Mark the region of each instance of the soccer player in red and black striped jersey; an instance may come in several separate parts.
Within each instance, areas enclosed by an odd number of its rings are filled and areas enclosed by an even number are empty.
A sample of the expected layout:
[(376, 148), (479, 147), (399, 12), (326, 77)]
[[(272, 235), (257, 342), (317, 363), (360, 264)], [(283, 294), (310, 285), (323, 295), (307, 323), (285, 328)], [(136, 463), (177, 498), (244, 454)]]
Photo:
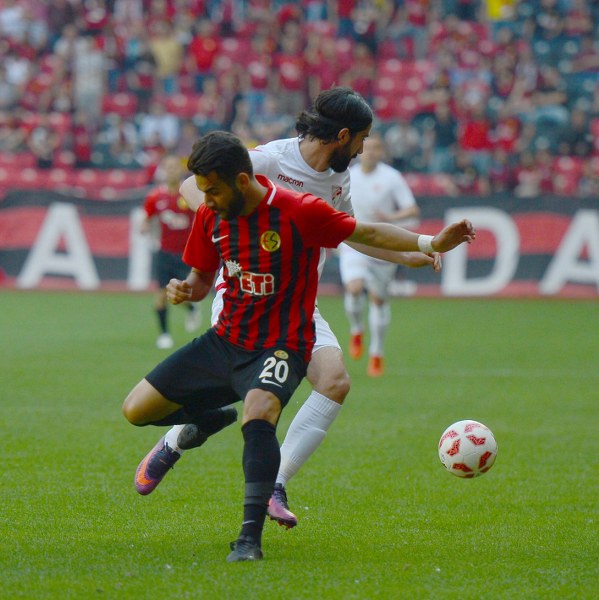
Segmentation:
[[(425, 242), (430, 250), (443, 252), (474, 239), (475, 232), (468, 220), (448, 226), (432, 239), (390, 225), (360, 223), (346, 213), (336, 211), (320, 198), (277, 188), (268, 178), (254, 174), (248, 151), (237, 137), (227, 132), (211, 132), (196, 143), (187, 164), (204, 196), (204, 204), (199, 208), (183, 257), (192, 270), (184, 282), (173, 278), (166, 289), (171, 303), (201, 300), (208, 294), (221, 263), (225, 265), (226, 288), (223, 309), (215, 326), (164, 360), (136, 385), (124, 401), (123, 412), (132, 425), (171, 425), (179, 423), (203, 423), (205, 414), (242, 399), (243, 403), (242, 433), (244, 438), (243, 463), (245, 490), (242, 528), (226, 561), (233, 562), (262, 559), (261, 538), (268, 502), (272, 493), (281, 457), (275, 430), (281, 411), (305, 375), (315, 337), (313, 315), (316, 298), (320, 247), (335, 247), (344, 240), (396, 251), (417, 251)], [(169, 460), (169, 449), (163, 438), (139, 467), (137, 479), (143, 479), (154, 460)]]
[[(157, 348), (168, 349), (173, 347), (174, 341), (169, 331), (167, 309), (166, 286), (172, 277), (183, 278), (189, 269), (182, 260), (181, 256), (190, 233), (195, 214), (189, 207), (179, 191), (183, 170), (180, 157), (173, 155), (166, 155), (160, 162), (159, 169), (165, 182), (153, 188), (145, 198), (144, 205), (145, 218), (140, 225), (141, 232), (145, 234), (150, 232), (154, 221), (158, 222), (160, 229), (160, 244), (159, 249), (154, 256), (153, 265), (158, 286), (158, 290), (154, 304), (160, 333), (156, 341)], [(189, 333), (198, 329), (200, 312), (197, 306), (187, 304), (188, 312), (184, 326)]]

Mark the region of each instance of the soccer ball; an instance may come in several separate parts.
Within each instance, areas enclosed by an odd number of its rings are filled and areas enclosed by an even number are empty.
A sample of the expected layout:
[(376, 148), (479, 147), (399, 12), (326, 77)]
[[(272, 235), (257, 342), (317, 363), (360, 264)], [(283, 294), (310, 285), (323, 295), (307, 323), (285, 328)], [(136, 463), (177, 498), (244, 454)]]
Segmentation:
[(463, 478), (471, 478), (479, 476), (485, 473), (493, 466), (497, 453), (497, 444), (493, 434), (489, 428), (479, 422), (471, 420), (462, 420), (448, 427), (441, 436), (438, 447), (439, 458), (447, 470), (455, 476)]

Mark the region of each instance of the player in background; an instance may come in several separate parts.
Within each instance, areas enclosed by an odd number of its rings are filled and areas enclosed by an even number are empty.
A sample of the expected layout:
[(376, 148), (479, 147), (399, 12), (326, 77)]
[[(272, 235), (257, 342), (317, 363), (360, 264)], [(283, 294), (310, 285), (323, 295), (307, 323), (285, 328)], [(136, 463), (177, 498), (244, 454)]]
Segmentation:
[[(370, 337), (367, 373), (371, 378), (383, 375), (384, 339), (390, 324), (391, 310), (389, 303), (389, 287), (395, 276), (397, 265), (367, 256), (342, 243), (339, 248), (341, 277), (344, 288), (344, 305), (350, 328), (350, 341), (349, 354), (352, 359), (359, 359), (363, 352), (364, 312), (368, 296), (368, 320)], [(352, 164), (349, 170), (351, 180), (354, 215), (359, 221), (392, 223), (406, 227), (417, 226), (420, 212), (413, 194), (403, 176), (394, 168), (383, 162), (385, 154), (385, 146), (380, 133), (371, 132), (357, 163)]]
[[(335, 247), (344, 240), (391, 250), (415, 251), (419, 248), (445, 252), (476, 237), (471, 224), (465, 220), (447, 227), (435, 236), (420, 236), (389, 224), (361, 223), (315, 196), (276, 187), (265, 175), (255, 175), (248, 151), (235, 135), (216, 131), (201, 138), (194, 146), (187, 165), (205, 199), (198, 210), (183, 257), (192, 270), (184, 281), (173, 279), (168, 283), (168, 299), (175, 304), (203, 299), (211, 289), (217, 270), (224, 264), (221, 274), (223, 280), (222, 309), (214, 326), (160, 363), (132, 389), (123, 403), (124, 416), (134, 425), (204, 424), (205, 413), (217, 410), (232, 402), (243, 400), (243, 466), (245, 485), (242, 527), (228, 554), (227, 562), (252, 561), (262, 559), (261, 539), (268, 503), (272, 495), (280, 461), (280, 451), (275, 430), (282, 410), (305, 375), (315, 339), (315, 325), (313, 319), (319, 275), (318, 264), (322, 247)], [(349, 149), (359, 153), (363, 142), (360, 137)], [(149, 466), (150, 460), (139, 466), (142, 476)]]
[[(156, 341), (156, 346), (161, 349), (169, 349), (173, 347), (174, 341), (169, 331), (167, 307), (166, 286), (172, 277), (185, 278), (188, 268), (183, 262), (181, 257), (196, 213), (189, 207), (179, 191), (184, 171), (180, 158), (174, 155), (165, 155), (157, 168), (157, 178), (164, 182), (152, 189), (144, 201), (145, 217), (140, 226), (142, 234), (151, 234), (154, 222), (159, 223), (159, 247), (154, 256), (154, 271), (158, 286), (154, 304), (160, 333)], [(196, 331), (199, 327), (201, 314), (199, 306), (188, 302), (185, 327), (188, 332)]]
[[(348, 87), (336, 87), (322, 92), (316, 97), (312, 109), (299, 114), (296, 124), (298, 137), (272, 141), (249, 152), (255, 173), (264, 174), (277, 185), (322, 198), (336, 209), (353, 215), (350, 190), (349, 164), (362, 150), (363, 142), (369, 135), (373, 119), (373, 112), (361, 95)], [(273, 496), (269, 505), (269, 517), (288, 528), (297, 525), (297, 518), (289, 509), (285, 486), (323, 441), (331, 425), (338, 414), (350, 388), (350, 379), (345, 366), (340, 345), (327, 322), (316, 308), (314, 315), (316, 326), (316, 342), (307, 373), (312, 391), (297, 413), (289, 427), (281, 449), (281, 463)], [(193, 431), (197, 430), (200, 441), (206, 440), (201, 431), (192, 424), (186, 428), (182, 426), (174, 427), (166, 436), (168, 454), (153, 459), (155, 488), (185, 450), (193, 447)], [(414, 267), (429, 265), (440, 269), (439, 255), (427, 249), (428, 253), (384, 251), (352, 243), (353, 247), (385, 260)], [(182, 183), (181, 192), (192, 209), (202, 205), (203, 197), (192, 176)], [(212, 313), (213, 322), (221, 310), (222, 282), (217, 281)], [(150, 486), (135, 485), (140, 492), (149, 494)], [(323, 249), (319, 266), (320, 274), (327, 254)]]

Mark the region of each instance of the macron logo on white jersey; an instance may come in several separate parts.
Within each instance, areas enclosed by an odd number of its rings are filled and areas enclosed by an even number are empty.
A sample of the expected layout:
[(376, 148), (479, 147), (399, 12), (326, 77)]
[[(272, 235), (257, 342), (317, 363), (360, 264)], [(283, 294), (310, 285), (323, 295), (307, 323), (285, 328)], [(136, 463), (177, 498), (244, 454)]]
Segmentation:
[(296, 187), (303, 188), (304, 186), (304, 182), (287, 176), (281, 173), (280, 172), (277, 176), (278, 180), (288, 184)]

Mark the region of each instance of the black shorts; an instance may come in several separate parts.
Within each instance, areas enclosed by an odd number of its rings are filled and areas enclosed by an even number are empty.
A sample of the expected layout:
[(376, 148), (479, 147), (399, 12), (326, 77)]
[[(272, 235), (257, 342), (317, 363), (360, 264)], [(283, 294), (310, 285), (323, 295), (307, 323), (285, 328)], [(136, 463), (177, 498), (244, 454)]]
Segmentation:
[(300, 354), (286, 348), (277, 347), (256, 351), (248, 351), (229, 343), (210, 329), (201, 336), (195, 339), (175, 352), (159, 364), (146, 376), (146, 380), (151, 384), (167, 399), (178, 404), (199, 406), (206, 409), (224, 406), (243, 399), (249, 391), (256, 388), (269, 391), (279, 398), (282, 408), (286, 405), (305, 375), (307, 366)]
[(154, 270), (156, 279), (160, 288), (166, 287), (171, 278), (185, 280), (191, 269), (184, 263), (180, 254), (173, 253), (160, 250), (154, 256)]

